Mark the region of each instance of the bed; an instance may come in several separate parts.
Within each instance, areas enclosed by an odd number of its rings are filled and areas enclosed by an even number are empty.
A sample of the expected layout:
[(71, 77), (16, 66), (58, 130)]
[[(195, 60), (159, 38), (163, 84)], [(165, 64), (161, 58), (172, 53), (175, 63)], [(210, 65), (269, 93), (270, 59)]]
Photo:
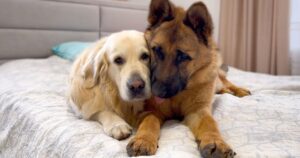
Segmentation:
[[(3, 64), (0, 68), (0, 153), (0, 157), (91, 157), (112, 158), (127, 157), (126, 150), (126, 145), (132, 137), (123, 141), (118, 141), (105, 135), (100, 124), (96, 122), (88, 121), (77, 118), (67, 104), (66, 97), (68, 87), (67, 82), (70, 67), (72, 63), (56, 56), (52, 56), (45, 59), (26, 59), (13, 61)], [(215, 96), (213, 113), (226, 140), (237, 153), (237, 157), (300, 157), (300, 77), (277, 77), (263, 74), (251, 73), (230, 68), (228, 76), (236, 84), (250, 88), (253, 95), (241, 98), (227, 94)], [(193, 135), (187, 127), (174, 120), (166, 122), (162, 128), (158, 152), (152, 157), (191, 157), (200, 157)]]
[[(143, 29), (145, 18), (147, 12), (139, 8), (135, 11), (132, 5), (129, 10), (125, 4), (115, 6), (111, 4), (107, 6), (100, 4), (101, 6), (69, 3), (62, 3), (46, 1), (19, 1), (5, 0), (0, 2), (0, 65), (0, 83), (0, 158), (42, 158), (46, 157), (69, 158), (95, 157), (104, 158), (122, 158), (127, 156), (125, 147), (132, 137), (122, 141), (115, 140), (105, 135), (100, 124), (96, 122), (88, 121), (77, 118), (67, 104), (66, 99), (68, 86), (67, 81), (71, 62), (51, 55), (51, 47), (62, 42), (75, 40), (84, 41), (93, 41), (103, 35), (123, 29), (130, 28)], [(214, 116), (218, 122), (223, 136), (237, 153), (237, 157), (281, 157), (300, 157), (300, 76), (273, 76), (241, 71), (231, 67), (228, 76), (231, 81), (241, 86), (247, 87), (253, 92), (251, 96), (240, 98), (227, 94), (215, 96), (213, 112)], [(157, 154), (151, 157), (176, 158), (192, 158), (201, 157), (193, 136), (188, 128), (173, 119), (165, 123), (162, 130)], [(119, 20), (133, 15), (139, 15), (135, 20), (140, 21), (122, 25), (125, 20)], [(112, 18), (116, 23), (109, 23)], [(113, 28), (107, 24), (114, 24)]]

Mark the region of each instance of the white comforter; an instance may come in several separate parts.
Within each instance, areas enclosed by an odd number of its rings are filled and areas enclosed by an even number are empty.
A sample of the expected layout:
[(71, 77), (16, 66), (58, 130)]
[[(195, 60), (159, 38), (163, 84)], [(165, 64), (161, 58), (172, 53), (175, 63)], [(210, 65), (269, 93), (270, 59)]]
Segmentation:
[[(130, 138), (123, 141), (117, 141), (105, 135), (100, 124), (96, 122), (87, 121), (76, 118), (66, 103), (67, 79), (71, 62), (53, 56), (47, 59), (39, 60), (24, 60), (14, 61), (0, 66), (0, 157), (10, 158), (25, 157), (60, 157), (64, 158), (73, 157), (81, 158), (86, 157), (112, 158), (127, 157), (126, 146)], [(238, 98), (228, 94), (216, 95), (214, 105), (214, 116), (218, 122), (223, 135), (225, 139), (237, 153), (239, 157), (300, 157), (300, 77), (278, 77), (267, 75), (244, 72), (231, 68), (229, 72), (229, 79), (239, 85), (250, 88), (253, 95), (242, 98)], [(157, 154), (152, 157), (192, 158), (200, 157), (194, 138), (188, 128), (176, 121), (169, 121), (163, 126)]]

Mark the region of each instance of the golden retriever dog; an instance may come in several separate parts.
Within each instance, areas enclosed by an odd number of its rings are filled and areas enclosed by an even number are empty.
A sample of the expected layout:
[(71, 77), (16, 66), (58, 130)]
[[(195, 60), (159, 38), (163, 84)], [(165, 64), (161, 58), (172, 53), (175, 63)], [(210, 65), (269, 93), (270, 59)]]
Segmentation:
[(151, 74), (151, 87), (153, 97), (148, 100), (144, 111), (148, 112), (140, 119), (140, 123), (135, 137), (131, 140), (127, 146), (127, 152), (129, 156), (150, 155), (155, 154), (158, 146), (158, 141), (160, 133), (160, 128), (164, 121), (170, 119), (178, 119), (183, 120), (183, 123), (189, 127), (194, 135), (202, 157), (207, 158), (231, 158), (235, 156), (235, 153), (222, 137), (217, 124), (212, 115), (212, 105), (214, 96), (216, 92), (225, 93), (231, 93), (238, 96), (242, 96), (249, 95), (249, 91), (245, 89), (237, 87), (227, 80), (224, 71), (220, 69), (222, 63), (214, 41), (212, 37), (213, 31), (213, 26), (211, 17), (205, 5), (201, 2), (194, 3), (187, 11), (179, 7), (174, 6), (169, 0), (152, 0), (150, 6), (148, 20), (149, 26), (145, 33), (145, 36), (151, 51), (151, 64), (150, 68)]
[(151, 96), (150, 82), (149, 75), (150, 77), (149, 66), (150, 62), (149, 51), (143, 33), (135, 31), (123, 31), (121, 32), (112, 34), (108, 37), (102, 39), (86, 50), (76, 59), (72, 68), (70, 78), (70, 102), (74, 110), (78, 112), (84, 119), (97, 121), (102, 124), (106, 134), (118, 140), (124, 139), (130, 136), (132, 129), (128, 123), (134, 125), (136, 121), (135, 116), (141, 111), (143, 111), (144, 100)]

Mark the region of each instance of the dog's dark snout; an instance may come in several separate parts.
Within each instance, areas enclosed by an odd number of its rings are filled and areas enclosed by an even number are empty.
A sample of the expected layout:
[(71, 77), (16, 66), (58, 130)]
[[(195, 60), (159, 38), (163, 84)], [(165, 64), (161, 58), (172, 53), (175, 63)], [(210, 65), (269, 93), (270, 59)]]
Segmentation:
[(152, 76), (151, 79), (151, 86), (152, 94), (158, 97), (163, 98), (170, 98), (174, 96), (186, 87), (186, 79), (183, 78), (179, 76), (172, 76), (164, 80), (159, 80), (154, 76)]
[(135, 74), (134, 74), (128, 82), (127, 84), (128, 88), (131, 92), (133, 94), (138, 94), (142, 92), (143, 92), (143, 91), (145, 87), (145, 83), (144, 81), (139, 75)]

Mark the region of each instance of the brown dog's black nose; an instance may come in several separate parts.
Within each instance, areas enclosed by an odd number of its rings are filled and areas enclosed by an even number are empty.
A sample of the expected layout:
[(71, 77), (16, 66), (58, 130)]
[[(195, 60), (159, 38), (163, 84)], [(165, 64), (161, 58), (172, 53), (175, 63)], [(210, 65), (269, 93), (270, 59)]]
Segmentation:
[(135, 74), (134, 74), (128, 82), (127, 85), (128, 88), (133, 95), (136, 95), (142, 93), (145, 87), (145, 83), (141, 77), (139, 75)]

